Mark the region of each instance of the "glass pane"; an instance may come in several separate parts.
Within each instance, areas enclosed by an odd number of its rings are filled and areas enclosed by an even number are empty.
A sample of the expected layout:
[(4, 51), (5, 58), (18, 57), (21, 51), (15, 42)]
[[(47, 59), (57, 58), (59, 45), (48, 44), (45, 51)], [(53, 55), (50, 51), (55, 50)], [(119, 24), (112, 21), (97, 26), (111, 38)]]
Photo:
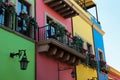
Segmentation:
[(18, 16), (21, 11), (22, 5), (19, 1), (18, 3), (18, 7), (17, 11), (18, 9), (17, 14), (18, 14)]
[(23, 11), (28, 14), (27, 6), (25, 5), (23, 5)]
[(28, 6), (21, 2), (18, 2), (18, 9), (17, 13), (19, 16), (19, 13), (23, 11), (24, 12), (28, 14)]

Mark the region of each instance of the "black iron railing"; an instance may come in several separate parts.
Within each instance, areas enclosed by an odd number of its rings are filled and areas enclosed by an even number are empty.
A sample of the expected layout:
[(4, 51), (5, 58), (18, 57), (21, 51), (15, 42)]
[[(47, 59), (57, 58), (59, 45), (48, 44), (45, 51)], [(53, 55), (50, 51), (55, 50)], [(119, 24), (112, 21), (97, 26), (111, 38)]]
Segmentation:
[(54, 39), (62, 43), (72, 47), (73, 39), (72, 40), (72, 35), (64, 29), (63, 30), (62, 32), (61, 30), (56, 28), (55, 26), (51, 25), (45, 25), (47, 26), (39, 27), (38, 30), (38, 41), (40, 41), (52, 38), (53, 39)]
[(39, 27), (38, 30), (38, 41), (41, 41), (46, 40), (51, 38), (56, 40), (60, 42), (69, 47), (74, 49), (80, 53), (85, 54), (86, 52), (86, 51), (83, 47), (83, 41), (77, 37), (75, 35), (74, 38), (70, 32), (69, 32), (64, 28), (59, 28), (59, 26), (49, 25), (45, 25), (47, 26)]
[(15, 20), (15, 31), (16, 31), (24, 35), (33, 39), (35, 39), (35, 31), (36, 33), (37, 24), (34, 18), (31, 17), (24, 13), (23, 13), (19, 15), (16, 15)]
[(17, 32), (23, 35), (33, 39), (35, 40), (36, 37), (35, 36), (36, 31), (35, 31), (37, 27), (37, 23), (36, 23), (35, 19), (24, 13), (20, 13), (18, 16), (16, 12), (13, 11), (15, 11), (13, 7), (14, 6), (8, 6), (7, 3), (5, 3), (1, 2), (0, 7), (0, 23), (1, 27), (5, 27)]
[(11, 29), (13, 29), (13, 15), (6, 10), (6, 8), (2, 7), (0, 7), (0, 25), (6, 26), (7, 27)]

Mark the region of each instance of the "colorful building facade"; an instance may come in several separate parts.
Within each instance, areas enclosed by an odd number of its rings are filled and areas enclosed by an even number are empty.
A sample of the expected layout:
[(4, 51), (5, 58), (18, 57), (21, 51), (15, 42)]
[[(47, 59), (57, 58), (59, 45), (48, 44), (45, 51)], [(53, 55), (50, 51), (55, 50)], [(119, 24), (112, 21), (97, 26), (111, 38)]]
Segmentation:
[(108, 80), (119, 80), (120, 78), (120, 72), (112, 67), (113, 66), (107, 66), (109, 67)]
[[(20, 11), (27, 11), (26, 9), (27, 9), (25, 5), (26, 4), (28, 3), (31, 10), (31, 11), (35, 11), (33, 10), (34, 4), (34, 0), (30, 1), (24, 0), (25, 1), (17, 0), (1, 0), (0, 3), (0, 39), (1, 37), (0, 42), (1, 47), (0, 52), (0, 61), (1, 65), (0, 70), (0, 80), (22, 80), (20, 79), (27, 80), (35, 80), (35, 42), (33, 32), (31, 35), (31, 31), (34, 25), (31, 25), (29, 22), (29, 26), (26, 22), (22, 16), (22, 12), (20, 17)], [(30, 13), (28, 14), (34, 17), (34, 14)], [(25, 60), (28, 64), (22, 64)], [(32, 18), (28, 19), (32, 22), (31, 20)], [(28, 13), (26, 12), (26, 17)], [(26, 65), (28, 66), (25, 66)]]
[[(37, 80), (75, 80), (75, 65), (76, 65), (80, 62), (80, 58), (84, 58), (85, 57), (81, 55), (72, 48), (71, 49), (72, 45), (70, 42), (73, 40), (70, 38), (72, 35), (72, 28), (71, 17), (77, 14), (71, 7), (72, 6), (69, 6), (67, 1), (59, 0), (60, 1), (48, 0), (36, 0), (36, 18), (39, 26), (38, 33), (37, 51), (36, 56), (36, 77)], [(73, 13), (70, 12), (73, 11)], [(67, 9), (69, 10), (66, 10)]]
[[(94, 19), (93, 17), (91, 20), (91, 17), (85, 10), (95, 6), (96, 4), (91, 0), (90, 1), (90, 4), (85, 3), (84, 5), (80, 6), (80, 0), (75, 0), (79, 2), (75, 2), (74, 0), (58, 0), (60, 1), (54, 0), (1, 0), (0, 3), (0, 39), (0, 45), (2, 46), (0, 52), (0, 63), (2, 63), (0, 69), (0, 80), (9, 80), (7, 79), (14, 80), (21, 80), (22, 77), (23, 79), (24, 80), (56, 80), (89, 80), (93, 79), (96, 80), (98, 77), (98, 80), (107, 80), (107, 70), (102, 70), (100, 66), (99, 59), (104, 64), (103, 69), (106, 64), (105, 61), (104, 48), (102, 36), (104, 33), (101, 29), (100, 25)], [(23, 62), (23, 61), (27, 63), (29, 63), (28, 64), (27, 68), (21, 68), (25, 66), (24, 65), (20, 66)], [(96, 70), (97, 66), (96, 61), (97, 58), (98, 68), (98, 73)], [(7, 77), (3, 75), (7, 74), (9, 74)], [(99, 55), (102, 54), (103, 52), (103, 55)]]
[[(97, 72), (95, 67), (93, 68), (91, 67), (92, 61), (92, 60), (96, 61), (94, 56), (93, 58), (88, 55), (92, 55), (95, 56), (94, 46), (93, 35), (92, 28), (91, 24), (87, 23), (89, 22), (85, 20), (85, 18), (89, 18), (88, 19), (90, 22), (90, 15), (86, 12), (85, 11), (82, 7), (79, 6), (77, 7), (81, 9), (79, 9), (83, 15), (76, 16), (72, 18), (73, 24), (73, 33), (74, 35), (79, 37), (79, 38), (83, 40), (83, 47), (86, 51), (84, 54), (86, 55), (87, 63), (84, 63), (84, 62), (76, 66), (76, 68), (77, 80), (89, 80), (94, 79), (96, 80), (97, 78)], [(98, 64), (94, 64), (93, 66), (97, 65)]]
[[(96, 54), (96, 58), (98, 65), (98, 72), (97, 70), (98, 74), (98, 79), (101, 80), (108, 80), (108, 74), (107, 76), (108, 72), (108, 69), (106, 65), (106, 61), (104, 47), (103, 36), (104, 32), (102, 31), (100, 23), (94, 18), (91, 18), (91, 21), (95, 24), (93, 26), (93, 30), (94, 44)], [(96, 25), (96, 27), (97, 25), (96, 30), (94, 26)]]

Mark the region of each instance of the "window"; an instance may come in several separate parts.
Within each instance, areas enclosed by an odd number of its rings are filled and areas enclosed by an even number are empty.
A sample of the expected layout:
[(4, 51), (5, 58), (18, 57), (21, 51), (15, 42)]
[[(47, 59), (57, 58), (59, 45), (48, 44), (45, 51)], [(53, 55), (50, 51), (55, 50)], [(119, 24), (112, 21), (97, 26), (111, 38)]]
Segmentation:
[(87, 42), (87, 47), (88, 53), (92, 53), (92, 45), (88, 43)]
[(65, 44), (67, 44), (67, 40), (66, 31), (65, 27), (58, 22), (54, 19), (48, 16), (46, 16), (46, 26), (47, 24), (46, 29), (47, 33), (46, 31), (47, 34), (46, 35), (47, 40), (49, 38), (53, 38)]
[(30, 4), (29, 4), (26, 2), (22, 0), (18, 0), (18, 9), (17, 13), (19, 16), (21, 12), (23, 12), (29, 15), (29, 12)]
[(53, 37), (55, 34), (55, 29), (54, 25), (51, 25), (54, 23), (52, 19), (51, 18), (47, 16), (47, 23), (46, 21), (47, 28), (46, 26), (47, 33), (46, 37), (49, 38)]
[[(4, 15), (5, 13), (5, 9), (0, 5), (0, 25), (3, 24), (1, 25), (5, 25), (5, 21), (4, 23), (5, 19), (4, 21), (5, 17)], [(0, 0), (0, 4), (3, 2), (3, 3), (8, 1), (6, 0)]]
[(98, 50), (99, 55), (99, 59), (102, 60), (104, 60), (103, 56), (103, 52), (100, 50)]
[(17, 18), (17, 22), (18, 24), (16, 28), (17, 31), (25, 35), (28, 35), (28, 31), (27, 33), (28, 29), (27, 27), (29, 16), (29, 12), (30, 4), (29, 4), (23, 0), (18, 0), (18, 3), (17, 16), (18, 14)]

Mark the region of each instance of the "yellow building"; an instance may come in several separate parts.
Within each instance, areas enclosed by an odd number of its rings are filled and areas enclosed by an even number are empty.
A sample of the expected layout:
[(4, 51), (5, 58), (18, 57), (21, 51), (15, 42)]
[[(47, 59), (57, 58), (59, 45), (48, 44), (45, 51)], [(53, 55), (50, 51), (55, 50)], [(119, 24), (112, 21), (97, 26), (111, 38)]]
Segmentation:
[[(77, 8), (78, 6), (79, 12), (80, 13), (82, 13), (78, 16), (76, 16), (72, 18), (73, 24), (73, 35), (75, 36), (79, 36), (79, 38), (81, 38), (84, 42), (83, 47), (86, 51), (87, 49), (86, 55), (90, 53), (94, 55), (95, 55), (94, 46), (93, 40), (92, 27), (93, 27), (91, 23), (89, 22), (91, 22), (90, 19), (90, 15), (83, 10), (85, 9), (83, 9), (79, 6), (76, 5)], [(91, 68), (87, 63), (87, 65), (82, 63), (83, 64), (80, 64), (77, 66), (76, 67), (77, 80), (89, 80), (94, 79), (92, 80), (97, 80), (97, 72), (95, 68)]]

